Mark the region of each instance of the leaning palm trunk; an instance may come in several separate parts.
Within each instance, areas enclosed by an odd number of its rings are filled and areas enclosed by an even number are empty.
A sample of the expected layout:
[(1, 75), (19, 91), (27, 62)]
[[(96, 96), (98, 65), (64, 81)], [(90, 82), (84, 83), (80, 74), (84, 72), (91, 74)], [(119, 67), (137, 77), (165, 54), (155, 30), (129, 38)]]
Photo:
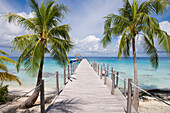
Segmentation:
[(39, 72), (38, 73), (38, 77), (36, 85), (36, 87), (33, 93), (26, 101), (21, 104), (20, 104), (19, 108), (22, 109), (29, 108), (33, 106), (37, 99), (39, 95), (40, 90), (40, 86), (39, 86), (41, 82), (42, 78), (43, 67), (44, 63), (44, 53), (45, 49), (44, 51), (45, 47), (44, 48), (45, 44), (41, 44), (43, 45), (43, 54), (40, 64)]
[[(136, 55), (135, 44), (135, 40), (133, 37), (132, 42), (132, 46), (133, 54), (134, 68), (134, 82), (135, 86), (138, 86), (138, 79), (137, 66)], [(139, 95), (138, 88), (136, 87), (134, 87), (134, 92), (132, 104), (136, 111), (138, 111), (139, 101)]]

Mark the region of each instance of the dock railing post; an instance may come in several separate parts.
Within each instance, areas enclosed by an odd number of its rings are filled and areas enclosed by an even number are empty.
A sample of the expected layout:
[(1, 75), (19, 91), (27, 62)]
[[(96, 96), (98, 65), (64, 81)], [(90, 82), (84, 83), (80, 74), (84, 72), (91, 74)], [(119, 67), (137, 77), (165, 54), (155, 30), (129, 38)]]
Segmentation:
[(100, 78), (101, 80), (103, 75), (102, 74), (103, 70), (102, 69), (102, 64), (101, 67), (101, 71)]
[(94, 69), (94, 60), (92, 63), (93, 71)]
[(72, 68), (73, 70), (72, 64), (71, 62), (71, 76), (73, 73)]
[(68, 67), (68, 81), (70, 77), (69, 72), (69, 64)]
[(132, 92), (132, 79), (128, 79), (128, 93), (127, 106), (127, 113), (131, 113), (131, 106), (132, 100), (131, 96)]
[(76, 66), (75, 61), (74, 64), (74, 71), (75, 73)]
[(115, 75), (113, 71), (113, 67), (111, 70), (112, 74), (111, 72), (112, 83), (112, 87), (111, 94), (114, 95), (115, 82)]
[(45, 113), (45, 105), (44, 92), (44, 80), (41, 80), (40, 91), (40, 99), (41, 109), (41, 113)]
[(109, 65), (107, 63), (107, 76), (109, 73)]
[(59, 93), (59, 80), (58, 75), (58, 71), (56, 71), (56, 95), (60, 94)]
[(126, 79), (124, 79), (124, 95), (126, 98)]
[(119, 72), (117, 72), (116, 82), (116, 86), (118, 89), (118, 80)]
[(95, 71), (97, 74), (97, 63), (95, 61)]
[(104, 67), (105, 71), (104, 83), (106, 86), (106, 79), (107, 75), (106, 77), (107, 72), (106, 71), (106, 66), (105, 69)]
[(103, 69), (105, 66), (105, 62), (103, 62)]
[(99, 63), (98, 65), (98, 76), (99, 74)]
[(64, 66), (64, 85), (66, 85), (66, 68)]
[(73, 67), (74, 65), (74, 71), (75, 73), (76, 66), (75, 65), (75, 61)]

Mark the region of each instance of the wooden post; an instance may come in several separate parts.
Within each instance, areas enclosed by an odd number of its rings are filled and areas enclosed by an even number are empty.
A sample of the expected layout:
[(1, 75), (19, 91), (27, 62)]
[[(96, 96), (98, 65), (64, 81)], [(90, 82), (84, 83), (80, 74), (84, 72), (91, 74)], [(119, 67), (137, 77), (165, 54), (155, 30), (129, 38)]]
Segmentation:
[(64, 85), (66, 85), (66, 68), (64, 66)]
[(98, 76), (99, 74), (99, 63), (98, 65)]
[(111, 70), (112, 74), (111, 73), (112, 83), (112, 87), (111, 94), (114, 95), (115, 82), (115, 75), (113, 71), (113, 67)]
[(126, 98), (126, 79), (124, 79), (124, 95)]
[(94, 62), (92, 62), (92, 65), (94, 71)]
[(73, 68), (73, 74), (75, 71), (75, 63), (74, 61)]
[(103, 75), (102, 74), (102, 64), (101, 66), (101, 71), (100, 78), (101, 80)]
[(72, 70), (73, 66), (72, 68), (72, 62), (71, 65), (71, 76), (73, 71)]
[(68, 67), (68, 81), (70, 77), (69, 72), (69, 64)]
[(105, 66), (105, 62), (103, 62), (103, 69)]
[(44, 92), (44, 80), (41, 80), (40, 91), (40, 99), (41, 109), (41, 113), (45, 113), (45, 105)]
[(119, 73), (117, 71), (116, 83), (116, 87), (118, 88), (118, 77)]
[(76, 63), (74, 61), (74, 73), (76, 68)]
[(107, 75), (109, 75), (109, 65), (107, 63)]
[(97, 74), (97, 63), (95, 61), (95, 70)]
[(105, 68), (105, 72), (104, 83), (106, 86), (106, 76), (107, 72), (106, 71), (106, 66)]
[(131, 82), (132, 84), (132, 79), (128, 79), (128, 93), (127, 106), (127, 113), (131, 113), (131, 106), (132, 100), (131, 96), (132, 92), (132, 86)]
[(59, 95), (59, 82), (58, 75), (58, 71), (56, 71), (56, 95)]

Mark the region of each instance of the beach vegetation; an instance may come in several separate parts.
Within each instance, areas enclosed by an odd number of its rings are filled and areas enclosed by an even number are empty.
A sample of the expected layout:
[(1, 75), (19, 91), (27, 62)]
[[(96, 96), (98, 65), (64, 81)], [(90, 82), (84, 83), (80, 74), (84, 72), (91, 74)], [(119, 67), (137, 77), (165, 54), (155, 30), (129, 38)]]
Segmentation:
[[(157, 69), (159, 65), (158, 64), (159, 57), (158, 56), (158, 51), (155, 45), (156, 45), (156, 41), (157, 41), (160, 48), (164, 50), (169, 54), (170, 54), (170, 37), (166, 32), (161, 29), (158, 21), (155, 17), (154, 15), (158, 15), (164, 13), (167, 7), (168, 1), (166, 0), (153, 0), (145, 1), (141, 3), (139, 1), (135, 0), (131, 3), (127, 0), (123, 0), (123, 7), (119, 9), (119, 15), (114, 14), (112, 13), (106, 16), (105, 19), (106, 19), (104, 27), (104, 36), (101, 42), (103, 45), (103, 47), (105, 47), (110, 43), (112, 42), (112, 38), (115, 37), (121, 36), (117, 58), (120, 59), (122, 55), (126, 58), (131, 56), (130, 55), (130, 51), (132, 47), (132, 53), (134, 64), (134, 83), (137, 87), (138, 85), (138, 75), (137, 70), (136, 49), (136, 41), (140, 38), (142, 41), (143, 48), (145, 53), (150, 56), (150, 61), (154, 69)], [(136, 110), (137, 111), (138, 110), (139, 102), (139, 95), (138, 88), (134, 86), (133, 100), (132, 104)]]
[(18, 77), (12, 74), (10, 74), (8, 73), (8, 69), (6, 64), (9, 63), (11, 63), (15, 65), (16, 63), (15, 61), (5, 56), (9, 56), (9, 54), (1, 50), (0, 51), (0, 55), (1, 53), (0, 60), (0, 82), (1, 80), (0, 87), (0, 102), (3, 103), (1, 102), (6, 102), (8, 94), (8, 89), (9, 85), (3, 85), (4, 81), (17, 81), (20, 86), (21, 84), (21, 83)]
[(9, 73), (8, 70), (7, 65), (5, 64), (10, 63), (16, 65), (16, 62), (10, 58), (9, 58), (5, 56), (9, 56), (9, 54), (1, 50), (0, 51), (0, 56), (1, 54), (0, 59), (0, 79), (1, 83), (3, 81), (17, 81), (20, 86), (21, 84), (21, 82), (18, 77), (14, 75)]
[(17, 51), (21, 52), (21, 54), (18, 59), (17, 62), (17, 70), (19, 71), (21, 65), (23, 65), (27, 71), (28, 74), (33, 76), (34, 75), (38, 74), (37, 79), (36, 87), (33, 93), (26, 101), (19, 106), (19, 108), (28, 108), (33, 106), (37, 99), (39, 95), (40, 88), (38, 87), (40, 83), (41, 83), (43, 70), (45, 54), (51, 55), (56, 62), (62, 66), (65, 66), (69, 61), (67, 54), (73, 46), (71, 40), (69, 33), (70, 27), (68, 24), (62, 25), (61, 24), (65, 14), (69, 11), (68, 7), (63, 5), (64, 4), (58, 4), (56, 1), (52, 0), (43, 0), (40, 6), (36, 0), (29, 0), (29, 4), (32, 9), (32, 13), (34, 14), (34, 17), (30, 18), (25, 18), (19, 15), (15, 14), (11, 12), (9, 14), (5, 15), (9, 23), (16, 23), (21, 26), (26, 30), (30, 32), (30, 34), (27, 34), (20, 36), (15, 37), (13, 41), (12, 51)]
[(0, 85), (0, 102), (5, 102), (7, 100), (8, 92), (8, 86), (10, 85), (7, 85), (3, 86), (3, 80)]

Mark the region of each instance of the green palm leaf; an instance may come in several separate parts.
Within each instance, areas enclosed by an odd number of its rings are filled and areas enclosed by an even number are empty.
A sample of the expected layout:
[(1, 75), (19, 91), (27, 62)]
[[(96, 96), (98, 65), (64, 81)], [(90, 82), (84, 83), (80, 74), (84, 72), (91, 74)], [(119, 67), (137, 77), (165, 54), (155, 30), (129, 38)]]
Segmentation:
[(10, 74), (6, 72), (0, 72), (0, 80), (3, 81), (17, 81), (20, 86), (21, 84), (21, 83), (18, 77), (14, 75)]
[(152, 40), (151, 41), (145, 36), (147, 35), (143, 35), (144, 37), (143, 42), (143, 46), (145, 51), (149, 56), (150, 54), (150, 61), (152, 65), (153, 68), (157, 69), (158, 67), (158, 58), (157, 49), (156, 49)]

